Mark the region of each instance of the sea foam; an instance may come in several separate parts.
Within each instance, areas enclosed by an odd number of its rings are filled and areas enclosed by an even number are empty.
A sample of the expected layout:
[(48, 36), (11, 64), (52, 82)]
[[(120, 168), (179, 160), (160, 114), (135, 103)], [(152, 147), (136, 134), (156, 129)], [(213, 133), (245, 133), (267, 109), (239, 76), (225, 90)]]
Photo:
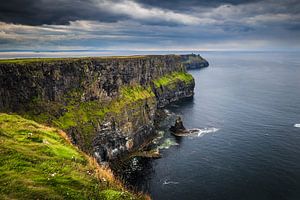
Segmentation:
[(179, 184), (179, 182), (171, 181), (167, 181), (166, 179), (163, 183), (163, 185), (175, 184)]
[(158, 149), (169, 149), (171, 146), (180, 145), (173, 140), (174, 139), (168, 138), (167, 139), (166, 138), (162, 144), (158, 146)]
[(294, 127), (299, 128), (300, 128), (300, 124), (294, 124)]
[(198, 128), (190, 129), (188, 130), (192, 133), (190, 134), (193, 135), (200, 137), (208, 133), (213, 133), (218, 131), (220, 129), (212, 127), (210, 128)]

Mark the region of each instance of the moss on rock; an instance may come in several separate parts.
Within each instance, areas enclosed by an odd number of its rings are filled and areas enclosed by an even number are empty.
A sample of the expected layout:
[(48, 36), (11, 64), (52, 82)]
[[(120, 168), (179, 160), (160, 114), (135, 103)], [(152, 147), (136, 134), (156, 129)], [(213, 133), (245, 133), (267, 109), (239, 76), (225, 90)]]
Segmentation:
[(186, 72), (173, 72), (173, 73), (163, 76), (158, 79), (154, 80), (153, 83), (154, 83), (156, 87), (166, 86), (168, 85), (172, 85), (172, 83), (174, 83), (178, 81), (182, 81), (188, 84), (194, 80), (191, 74), (190, 74)]

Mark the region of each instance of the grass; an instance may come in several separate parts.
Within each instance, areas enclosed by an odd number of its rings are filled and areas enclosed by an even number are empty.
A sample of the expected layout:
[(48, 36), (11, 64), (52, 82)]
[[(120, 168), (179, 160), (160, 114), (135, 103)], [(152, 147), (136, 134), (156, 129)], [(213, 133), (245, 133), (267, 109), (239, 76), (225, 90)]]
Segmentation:
[(184, 72), (173, 72), (173, 73), (166, 75), (160, 78), (153, 81), (156, 87), (167, 86), (172, 84), (178, 81), (182, 81), (188, 84), (194, 80), (191, 74)]
[(154, 96), (154, 94), (151, 89), (150, 87), (145, 88), (140, 85), (137, 85), (133, 86), (128, 86), (120, 88), (121, 98), (123, 101), (132, 102), (144, 99), (150, 98)]
[(144, 55), (133, 55), (131, 56), (110, 56), (92, 57), (82, 57), (64, 58), (25, 58), (7, 59), (0, 59), (0, 64), (24, 64), (29, 63), (48, 62), (69, 61), (85, 61), (98, 60), (117, 59), (128, 59), (141, 58), (145, 58), (148, 56)]
[(139, 85), (136, 85), (132, 86), (126, 86), (121, 88), (120, 91), (120, 96), (109, 105), (111, 112), (116, 113), (121, 113), (124, 109), (125, 108), (130, 105), (133, 106), (133, 104), (138, 104), (139, 102), (141, 103), (146, 100), (149, 99), (153, 99), (155, 98), (155, 94), (153, 92), (150, 87), (145, 88)]
[(2, 59), (1, 58), (0, 63), (11, 63), (18, 64), (40, 62), (46, 62), (59, 61), (74, 60), (77, 58), (17, 58), (15, 59)]
[(146, 196), (138, 196), (125, 190), (120, 182), (114, 178), (110, 170), (104, 168), (98, 165), (96, 161), (79, 150), (68, 141), (65, 133), (57, 129), (41, 125), (33, 121), (25, 119), (17, 115), (12, 115), (0, 113), (0, 199), (142, 199)]

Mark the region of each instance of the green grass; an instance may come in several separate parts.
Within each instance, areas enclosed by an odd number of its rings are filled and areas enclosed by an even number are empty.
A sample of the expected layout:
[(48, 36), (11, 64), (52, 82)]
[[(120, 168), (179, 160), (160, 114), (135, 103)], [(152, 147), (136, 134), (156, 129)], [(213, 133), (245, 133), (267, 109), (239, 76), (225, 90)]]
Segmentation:
[(132, 102), (144, 99), (150, 98), (154, 96), (154, 94), (151, 89), (150, 87), (145, 88), (139, 85), (135, 85), (137, 86), (129, 86), (123, 87), (120, 89), (121, 97), (120, 99), (124, 100), (122, 101)]
[(16, 59), (2, 59), (1, 58), (0, 63), (13, 63), (18, 64), (40, 62), (46, 62), (61, 61), (74, 60), (77, 58), (18, 58)]
[(120, 91), (120, 95), (116, 100), (112, 101), (110, 105), (109, 106), (109, 111), (115, 113), (121, 113), (124, 109), (125, 108), (130, 105), (134, 108), (134, 105), (132, 104), (138, 104), (148, 99), (153, 99), (155, 98), (155, 94), (153, 92), (150, 87), (145, 88), (139, 85), (134, 85), (136, 86), (126, 86), (121, 88)]
[(107, 182), (102, 181), (96, 176), (95, 167), (89, 161), (86, 155), (85, 155), (65, 140), (61, 135), (59, 130), (41, 125), (33, 121), (25, 119), (17, 115), (12, 115), (0, 113), (0, 199), (135, 199), (135, 196), (126, 191), (122, 192), (122, 188), (112, 185)]
[(129, 194), (127, 194), (123, 192), (118, 191), (110, 189), (107, 190), (105, 190), (101, 192), (102, 199), (103, 198), (104, 198), (108, 200), (124, 199), (129, 198), (131, 197), (127, 195)]
[(85, 61), (98, 60), (117, 59), (128, 59), (145, 58), (148, 56), (144, 55), (134, 55), (132, 56), (110, 56), (92, 57), (82, 57), (64, 58), (26, 58), (8, 59), (0, 59), (0, 64), (2, 63), (7, 64), (11, 63), (12, 64), (23, 64), (30, 63), (45, 62), (49, 62), (68, 61), (66, 62), (75, 61)]
[(170, 85), (179, 81), (182, 81), (188, 84), (194, 80), (191, 74), (184, 72), (173, 72), (173, 73), (166, 75), (160, 78), (153, 81), (156, 87), (166, 86)]

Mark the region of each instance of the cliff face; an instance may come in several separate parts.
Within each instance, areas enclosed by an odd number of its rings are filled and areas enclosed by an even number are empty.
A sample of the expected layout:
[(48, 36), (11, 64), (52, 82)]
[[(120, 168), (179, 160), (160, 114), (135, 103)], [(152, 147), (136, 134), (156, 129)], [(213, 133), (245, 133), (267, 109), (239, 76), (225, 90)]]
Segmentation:
[(194, 81), (191, 75), (187, 74), (179, 56), (171, 55), (163, 56), (104, 57), (94, 58), (50, 59), (32, 59), (0, 61), (0, 110), (6, 112), (16, 112), (26, 117), (40, 122), (52, 124), (65, 130), (69, 135), (73, 142), (83, 150), (93, 155), (100, 161), (107, 161), (135, 150), (152, 138), (154, 134), (154, 123), (156, 110), (173, 101), (193, 95)]

